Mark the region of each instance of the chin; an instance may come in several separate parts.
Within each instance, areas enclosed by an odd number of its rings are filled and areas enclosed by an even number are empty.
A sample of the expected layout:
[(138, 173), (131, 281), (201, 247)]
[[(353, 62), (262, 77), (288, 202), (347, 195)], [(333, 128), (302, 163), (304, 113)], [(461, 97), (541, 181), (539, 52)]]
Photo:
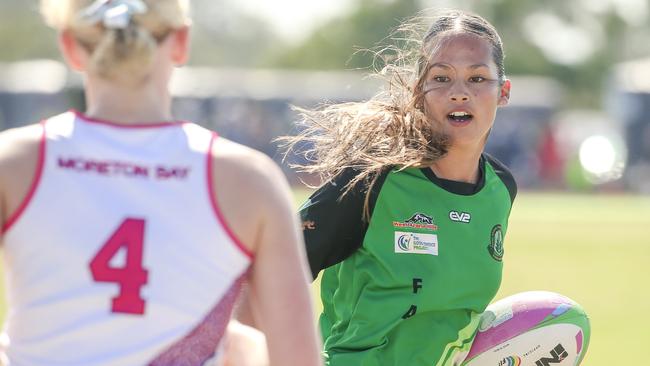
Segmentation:
[(469, 138), (450, 135), (450, 150), (454, 150), (454, 149), (458, 150), (469, 151), (482, 151), (485, 145), (485, 139)]

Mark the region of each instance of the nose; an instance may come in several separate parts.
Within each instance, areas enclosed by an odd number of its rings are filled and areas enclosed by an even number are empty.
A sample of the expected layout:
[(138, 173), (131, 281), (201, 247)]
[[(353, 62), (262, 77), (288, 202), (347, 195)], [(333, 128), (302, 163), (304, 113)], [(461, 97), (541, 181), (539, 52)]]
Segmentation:
[(469, 94), (464, 83), (460, 82), (458, 82), (450, 88), (449, 95), (450, 100), (454, 102), (465, 102), (469, 100)]
[(455, 93), (450, 96), (450, 99), (455, 102), (464, 102), (469, 100), (469, 98), (467, 94), (461, 93)]
[(449, 98), (453, 102), (467, 102), (469, 99), (469, 95), (463, 90), (455, 90), (450, 93)]

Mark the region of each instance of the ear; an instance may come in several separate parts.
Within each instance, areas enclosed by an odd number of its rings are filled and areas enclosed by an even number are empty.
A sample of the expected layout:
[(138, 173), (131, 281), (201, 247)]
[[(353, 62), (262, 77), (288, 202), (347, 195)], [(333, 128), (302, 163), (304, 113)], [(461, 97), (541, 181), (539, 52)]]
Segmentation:
[(172, 55), (172, 60), (176, 66), (181, 66), (187, 63), (189, 55), (189, 35), (190, 31), (189, 27), (185, 26), (176, 30), (169, 36), (173, 38)]
[(504, 83), (501, 87), (499, 93), (498, 106), (504, 106), (508, 104), (509, 103), (511, 86), (511, 81), (507, 79), (506, 79)]
[(84, 48), (80, 45), (72, 33), (68, 30), (64, 30), (59, 34), (58, 41), (62, 54), (66, 62), (73, 70), (81, 72), (85, 71), (88, 55)]

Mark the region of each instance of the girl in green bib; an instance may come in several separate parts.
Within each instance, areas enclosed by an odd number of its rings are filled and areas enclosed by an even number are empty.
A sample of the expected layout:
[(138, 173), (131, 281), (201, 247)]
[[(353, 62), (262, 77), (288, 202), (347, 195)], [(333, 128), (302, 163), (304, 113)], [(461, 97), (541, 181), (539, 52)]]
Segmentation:
[[(327, 364), (331, 366), (443, 366), (460, 365), (468, 352), (477, 329), (480, 315), (496, 294), (501, 281), (505, 236), (512, 204), (516, 194), (516, 183), (507, 168), (483, 151), (494, 122), (497, 108), (508, 103), (511, 84), (505, 76), (503, 46), (495, 29), (483, 17), (452, 9), (401, 26), (397, 38), (404, 47), (388, 49), (391, 59), (379, 74), (388, 80), (385, 90), (367, 102), (335, 104), (316, 110), (301, 110), (305, 129), (299, 136), (287, 138), (289, 147), (310, 146), (306, 154), (311, 164), (301, 167), (308, 172), (321, 174), (325, 183), (300, 209), (311, 270), (315, 278), (322, 270), (321, 295), (324, 308), (320, 321)], [(424, 32), (419, 32), (418, 24), (425, 24)]]

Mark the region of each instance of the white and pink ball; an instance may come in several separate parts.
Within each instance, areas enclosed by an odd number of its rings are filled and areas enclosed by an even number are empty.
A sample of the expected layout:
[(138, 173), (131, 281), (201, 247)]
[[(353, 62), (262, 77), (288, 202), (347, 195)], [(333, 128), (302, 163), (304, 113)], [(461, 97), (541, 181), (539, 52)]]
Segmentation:
[(461, 365), (466, 366), (577, 366), (584, 358), (590, 338), (590, 327), (589, 320), (582, 307), (572, 300), (557, 293), (542, 291), (532, 291), (513, 295), (491, 304), (482, 315), (480, 326), (469, 353)]

